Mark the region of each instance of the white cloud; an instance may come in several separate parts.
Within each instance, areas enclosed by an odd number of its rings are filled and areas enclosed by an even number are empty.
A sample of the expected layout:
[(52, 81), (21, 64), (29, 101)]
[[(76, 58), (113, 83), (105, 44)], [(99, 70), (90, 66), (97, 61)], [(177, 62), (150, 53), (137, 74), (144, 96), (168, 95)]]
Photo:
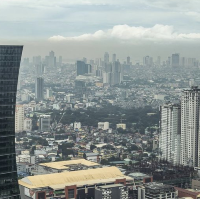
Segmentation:
[(125, 25), (117, 25), (110, 29), (104, 31), (102, 30), (96, 31), (95, 33), (91, 34), (84, 34), (79, 36), (73, 37), (66, 37), (58, 35), (59, 36), (54, 36), (49, 38), (50, 41), (75, 41), (102, 40), (106, 40), (113, 39), (126, 41), (145, 40), (159, 41), (174, 40), (189, 40), (200, 39), (200, 33), (190, 33), (188, 34), (175, 32), (173, 26), (164, 25), (158, 24), (156, 24), (156, 25), (150, 28), (146, 28), (141, 26), (138, 27)]

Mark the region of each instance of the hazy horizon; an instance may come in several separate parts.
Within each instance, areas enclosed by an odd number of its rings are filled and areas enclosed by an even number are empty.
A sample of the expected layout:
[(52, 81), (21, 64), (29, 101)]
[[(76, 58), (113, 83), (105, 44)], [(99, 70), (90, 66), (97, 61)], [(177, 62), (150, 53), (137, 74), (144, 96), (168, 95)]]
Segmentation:
[(24, 45), (23, 57), (30, 57), (38, 55), (46, 56), (52, 50), (58, 55), (62, 55), (65, 60), (75, 60), (84, 57), (91, 59), (102, 57), (105, 51), (111, 54), (116, 53), (119, 59), (125, 60), (128, 55), (134, 63), (138, 60), (142, 61), (142, 57), (148, 55), (155, 57), (160, 56), (165, 59), (173, 53), (180, 53), (181, 56), (198, 58), (200, 52), (199, 48), (200, 40), (200, 15), (199, 8), (200, 2), (196, 0), (191, 1), (187, 0), (165, 0), (161, 2), (157, 0), (143, 0), (139, 2), (135, 0), (126, 0), (122, 1), (118, 0), (95, 0), (91, 1), (87, 0), (75, 0), (71, 2), (65, 0), (59, 1), (53, 0), (49, 1), (45, 0), (36, 1), (30, 0), (8, 0), (0, 3), (0, 44), (19, 44)]

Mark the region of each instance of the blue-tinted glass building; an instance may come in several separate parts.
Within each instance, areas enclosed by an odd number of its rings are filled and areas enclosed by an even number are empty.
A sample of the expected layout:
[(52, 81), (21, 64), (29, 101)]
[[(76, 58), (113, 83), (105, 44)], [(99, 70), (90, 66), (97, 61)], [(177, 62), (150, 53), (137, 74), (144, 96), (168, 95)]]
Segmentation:
[(19, 199), (20, 197), (17, 176), (16, 160), (15, 147), (15, 115), (16, 93), (17, 89), (18, 77), (23, 46), (18, 46), (0, 45), (0, 199)]

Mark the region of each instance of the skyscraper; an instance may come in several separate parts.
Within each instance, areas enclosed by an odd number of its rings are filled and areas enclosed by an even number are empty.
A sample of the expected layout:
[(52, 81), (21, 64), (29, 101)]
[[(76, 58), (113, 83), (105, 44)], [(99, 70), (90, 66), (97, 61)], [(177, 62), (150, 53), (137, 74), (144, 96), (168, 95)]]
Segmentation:
[(180, 63), (179, 65), (179, 55), (177, 52), (176, 54), (172, 54), (172, 67), (179, 67)]
[(0, 148), (0, 198), (5, 199), (20, 199), (18, 184), (16, 164), (15, 145), (15, 111), (16, 95), (18, 76), (23, 46), (14, 46), (0, 45), (0, 71), (1, 69), (0, 78), (1, 78), (0, 85), (1, 89), (0, 96), (0, 117), (1, 121), (0, 126), (0, 143), (1, 141)]
[(38, 77), (35, 82), (35, 96), (36, 100), (38, 100), (39, 101), (44, 99), (44, 79), (42, 77)]
[(109, 62), (109, 56), (108, 52), (105, 52), (104, 57), (104, 64), (108, 64)]
[(56, 61), (55, 56), (53, 51), (52, 50), (49, 54), (49, 60), (48, 61), (49, 67), (55, 67), (56, 63), (54, 62)]
[(194, 86), (190, 88), (192, 89), (185, 90), (182, 92), (181, 105), (181, 158), (180, 163), (184, 165), (188, 165), (198, 167), (200, 166), (200, 140), (199, 142), (200, 134), (200, 129), (199, 125), (200, 115), (200, 88), (199, 90), (197, 86)]
[(127, 64), (130, 65), (131, 64), (130, 61), (130, 56), (128, 56), (127, 59)]
[(113, 62), (117, 61), (116, 60), (116, 54), (113, 54), (112, 61)]
[(79, 75), (83, 75), (87, 74), (92, 73), (92, 66), (89, 64), (85, 64), (85, 62), (81, 61), (77, 61), (76, 65), (77, 71), (77, 77)]
[(159, 140), (160, 155), (161, 159), (164, 159), (174, 164), (179, 164), (180, 160), (180, 147), (181, 127), (181, 106), (178, 104), (166, 104), (160, 107), (161, 118), (160, 123), (160, 137), (159, 135), (160, 142)]
[(59, 56), (59, 66), (62, 66), (62, 56)]
[(153, 58), (149, 56), (147, 56), (143, 58), (143, 66), (153, 66)]
[(43, 75), (44, 71), (44, 65), (40, 63), (40, 64), (35, 65), (35, 72), (37, 76), (39, 76)]

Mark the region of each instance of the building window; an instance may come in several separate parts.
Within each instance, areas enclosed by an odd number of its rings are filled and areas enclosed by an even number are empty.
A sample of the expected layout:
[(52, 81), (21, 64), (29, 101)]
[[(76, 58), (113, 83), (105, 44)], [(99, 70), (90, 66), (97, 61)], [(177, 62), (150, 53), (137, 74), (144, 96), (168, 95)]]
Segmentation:
[(71, 199), (69, 198), (74, 198), (75, 197), (74, 194), (74, 189), (69, 189), (68, 192), (68, 198)]

